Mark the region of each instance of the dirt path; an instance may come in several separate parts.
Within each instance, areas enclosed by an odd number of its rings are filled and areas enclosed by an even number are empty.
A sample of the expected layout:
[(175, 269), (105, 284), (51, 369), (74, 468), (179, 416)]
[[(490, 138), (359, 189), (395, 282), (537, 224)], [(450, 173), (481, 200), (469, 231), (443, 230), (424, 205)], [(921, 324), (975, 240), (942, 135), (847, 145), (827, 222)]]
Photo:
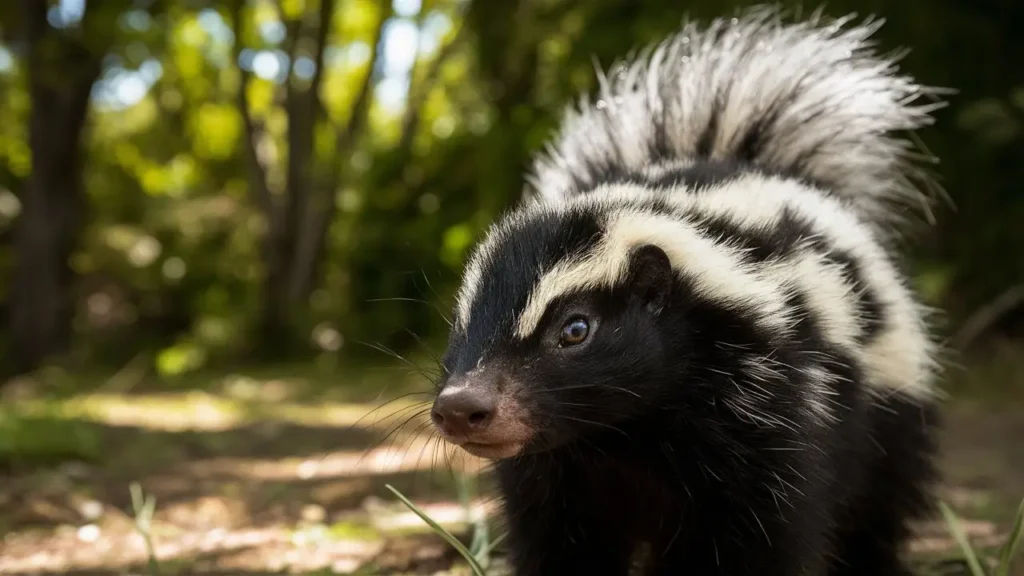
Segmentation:
[[(209, 395), (166, 396), (92, 397), (63, 411), (63, 429), (94, 439), (102, 449), (94, 462), (19, 466), (7, 472), (0, 490), (0, 527), (6, 534), (0, 546), (0, 574), (146, 574), (149, 553), (133, 517), (129, 486), (134, 480), (157, 499), (151, 534), (162, 574), (263, 574), (289, 572), (328, 574), (433, 574), (448, 569), (455, 557), (448, 546), (426, 530), (421, 520), (396, 501), (383, 486), (389, 482), (422, 505), (433, 518), (456, 529), (465, 526), (464, 508), (455, 503), (456, 487), (444, 453), (424, 435), (397, 435), (383, 447), (366, 450), (398, 420), (360, 419), (370, 410), (365, 404), (278, 404), (238, 406)], [(1020, 409), (996, 411), (956, 404), (948, 410), (943, 463), (949, 483), (941, 495), (968, 519), (967, 528), (978, 543), (999, 543), (1001, 527), (1024, 492), (1024, 413)], [(949, 552), (954, 546), (940, 526), (924, 526), (914, 548), (923, 553)], [(472, 504), (473, 514), (486, 514), (492, 503), (478, 496)], [(398, 417), (416, 412), (414, 404), (392, 406)], [(475, 470), (479, 463), (460, 459), (455, 469)]]

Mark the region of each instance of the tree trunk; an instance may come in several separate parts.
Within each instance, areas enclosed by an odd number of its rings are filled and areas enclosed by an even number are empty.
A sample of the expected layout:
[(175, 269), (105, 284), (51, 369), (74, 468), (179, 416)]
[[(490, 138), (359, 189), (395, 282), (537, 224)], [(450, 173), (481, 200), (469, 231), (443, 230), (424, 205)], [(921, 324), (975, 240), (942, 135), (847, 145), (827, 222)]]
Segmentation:
[(288, 299), (288, 290), (290, 266), (287, 256), (295, 242), (294, 235), (285, 227), (276, 227), (278, 229), (269, 231), (264, 242), (264, 259), (265, 267), (263, 285), (263, 303), (259, 329), (261, 345), (265, 352), (277, 354), (286, 352), (293, 340), (292, 307)]
[(23, 0), (25, 30), (29, 53), (29, 88), (32, 105), (29, 122), (29, 140), (32, 156), (32, 171), (21, 193), (22, 210), (14, 226), (13, 242), (15, 261), (10, 294), (10, 323), (15, 369), (21, 372), (36, 368), (49, 357), (70, 350), (74, 305), (72, 291), (73, 274), (69, 260), (77, 241), (83, 220), (82, 167), (81, 135), (86, 119), (91, 88), (100, 71), (99, 60), (79, 44), (62, 38), (46, 22), (46, 4), (35, 0)]
[[(292, 322), (297, 312), (307, 309), (309, 298), (315, 287), (319, 263), (323, 257), (328, 227), (335, 213), (334, 196), (342, 176), (340, 167), (364, 132), (369, 105), (372, 99), (373, 75), (382, 27), (391, 14), (390, 2), (386, 4), (373, 41), (374, 54), (347, 124), (337, 127), (336, 154), (339, 158), (331, 169), (318, 168), (314, 145), (316, 125), (325, 117), (320, 91), (324, 72), (324, 56), (335, 6), (334, 0), (322, 0), (316, 19), (303, 18), (286, 22), (288, 52), (294, 56), (306, 31), (312, 29), (311, 42), (316, 70), (307, 87), (297, 84), (289, 69), (284, 106), (288, 120), (286, 177), (283, 194), (272, 194), (267, 181), (267, 161), (259, 156), (259, 142), (263, 135), (244, 95), (252, 75), (240, 68), (241, 84), (237, 99), (245, 130), (245, 152), (249, 169), (250, 189), (268, 224), (264, 247), (263, 306), (259, 329), (260, 345), (267, 354), (286, 354), (295, 340), (295, 327)], [(243, 31), (243, 0), (233, 0), (232, 17), (236, 41), (234, 47), (235, 60), (241, 54)]]
[[(301, 284), (295, 281), (294, 264), (296, 247), (304, 228), (313, 182), (315, 125), (322, 113), (320, 94), (324, 66), (323, 59), (331, 20), (334, 10), (334, 0), (321, 0), (313, 42), (316, 71), (309, 85), (304, 88), (297, 86), (289, 67), (284, 106), (288, 120), (286, 177), (283, 194), (272, 194), (267, 177), (268, 160), (259, 156), (259, 142), (264, 136), (262, 129), (254, 118), (246, 97), (246, 91), (252, 75), (240, 67), (241, 83), (237, 98), (245, 131), (245, 147), (251, 192), (267, 223), (266, 235), (263, 244), (264, 275), (263, 280), (262, 309), (258, 329), (259, 346), (263, 354), (286, 355), (294, 341), (293, 314), (304, 304), (309, 294), (301, 294)], [(232, 5), (232, 18), (236, 40), (233, 49), (236, 63), (242, 49), (244, 0), (235, 0)], [(293, 63), (304, 28), (302, 19), (286, 22), (288, 52)]]

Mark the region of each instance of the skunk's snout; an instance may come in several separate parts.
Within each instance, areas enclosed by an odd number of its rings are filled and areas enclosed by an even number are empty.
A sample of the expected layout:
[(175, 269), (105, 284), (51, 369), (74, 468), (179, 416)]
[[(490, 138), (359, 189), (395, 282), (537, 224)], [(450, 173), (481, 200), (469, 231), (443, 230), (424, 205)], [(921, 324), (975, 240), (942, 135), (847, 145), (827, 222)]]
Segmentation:
[(497, 392), (484, 386), (462, 385), (460, 386), (448, 386), (441, 392), (435, 401), (431, 415), (434, 424), (447, 435), (453, 437), (467, 437), (471, 435), (483, 433), (490, 426), (497, 407)]
[(435, 400), (431, 413), (431, 419), (445, 440), (462, 448), (473, 455), (494, 459), (511, 457), (519, 453), (530, 439), (533, 433), (522, 406), (516, 399), (506, 375), (499, 370), (478, 369), (468, 374), (451, 377)]

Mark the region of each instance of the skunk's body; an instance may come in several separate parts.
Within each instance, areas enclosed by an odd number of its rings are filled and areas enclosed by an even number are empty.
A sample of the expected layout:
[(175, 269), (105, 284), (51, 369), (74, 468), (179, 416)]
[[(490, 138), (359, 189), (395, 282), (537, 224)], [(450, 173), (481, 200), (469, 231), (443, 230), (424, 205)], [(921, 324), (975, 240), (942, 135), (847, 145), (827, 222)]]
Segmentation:
[(905, 145), (894, 133), (926, 125), (930, 108), (911, 104), (925, 90), (868, 51), (868, 39), (876, 26), (812, 22), (785, 24), (771, 11), (686, 29), (603, 82), (599, 101), (570, 112), (558, 137), (536, 165), (532, 199), (494, 225), (467, 266), (433, 417), (445, 438), (472, 453), (495, 459), (510, 530), (509, 547), (517, 575), (625, 574), (639, 550), (646, 548), (644, 567), (649, 574), (821, 576), (909, 574), (899, 556), (912, 520), (929, 510), (928, 485), (933, 480), (934, 348), (925, 317), (888, 249), (898, 207), (916, 199)]

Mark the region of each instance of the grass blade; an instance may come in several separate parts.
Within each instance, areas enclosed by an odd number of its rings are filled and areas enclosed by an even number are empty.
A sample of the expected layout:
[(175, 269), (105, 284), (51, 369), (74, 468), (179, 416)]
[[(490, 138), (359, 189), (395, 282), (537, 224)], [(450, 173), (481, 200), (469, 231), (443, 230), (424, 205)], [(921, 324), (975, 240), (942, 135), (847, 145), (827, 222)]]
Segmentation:
[(489, 553), (490, 547), (488, 543), (489, 536), (487, 523), (482, 520), (472, 522), (473, 530), (473, 535), (470, 548), (470, 552), (477, 560), (482, 567), (486, 568), (490, 565)]
[(385, 487), (393, 493), (412, 511), (416, 514), (436, 532), (458, 551), (464, 557), (476, 576), (486, 576), (485, 572), (471, 552), (453, 535), (437, 523), (417, 507), (413, 503), (394, 487), (389, 484), (385, 484)]
[(970, 569), (972, 576), (987, 576), (973, 548), (968, 540), (956, 515), (944, 502), (939, 502), (939, 508), (948, 526), (951, 533), (963, 552), (966, 561)]
[(506, 532), (501, 534), (488, 543), (484, 543), (482, 547), (481, 554), (490, 554), (500, 543), (507, 535), (508, 537), (508, 532)]
[(136, 481), (129, 486), (134, 515), (136, 531), (142, 536), (147, 550), (149, 576), (160, 576), (160, 566), (156, 556), (155, 547), (151, 535), (152, 519), (155, 512), (156, 499), (152, 496), (146, 497), (141, 487)]
[(1020, 543), (1022, 531), (1024, 531), (1024, 499), (1022, 499), (1017, 511), (1013, 526), (1011, 530), (1007, 541), (1003, 547), (1000, 556), (999, 566), (997, 570), (998, 576), (1010, 576), (1010, 566), (1016, 553), (1017, 548)]

